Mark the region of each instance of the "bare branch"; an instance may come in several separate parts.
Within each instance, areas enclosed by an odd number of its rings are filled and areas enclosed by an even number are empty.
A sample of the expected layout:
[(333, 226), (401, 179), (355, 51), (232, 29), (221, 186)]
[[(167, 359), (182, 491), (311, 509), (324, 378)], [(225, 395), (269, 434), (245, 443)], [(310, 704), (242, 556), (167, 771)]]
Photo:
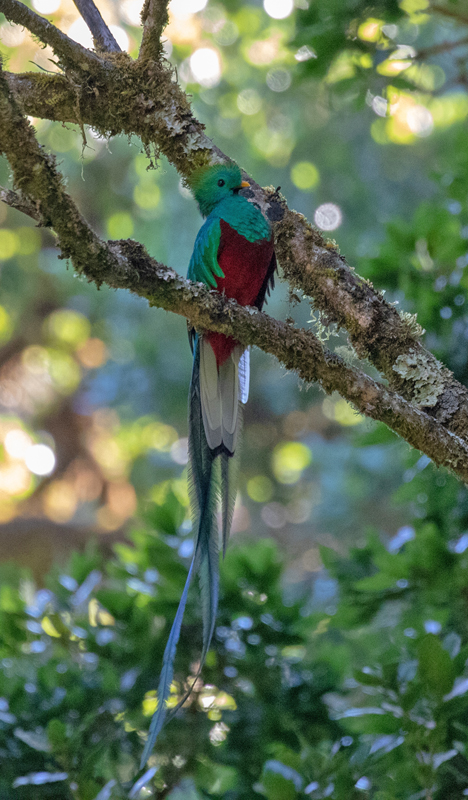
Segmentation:
[(446, 52), (448, 52), (459, 47), (463, 47), (468, 45), (468, 36), (454, 41), (448, 41), (439, 43), (418, 51), (416, 56), (417, 60), (422, 60)]
[(120, 52), (121, 49), (97, 8), (92, 0), (74, 0), (75, 5), (86, 23), (92, 34), (94, 43), (96, 49), (111, 52)]
[(17, 0), (0, 0), (0, 11), (8, 20), (26, 28), (45, 44), (50, 45), (64, 66), (87, 70), (102, 63), (98, 56), (85, 48), (64, 34), (51, 23), (31, 10), (25, 5)]
[(436, 4), (430, 6), (430, 10), (439, 14), (445, 16), (449, 17), (462, 23), (463, 24), (468, 24), (468, 15), (461, 13), (457, 10)]
[(36, 221), (42, 224), (42, 217), (40, 214), (36, 205), (28, 199), (13, 191), (0, 186), (0, 200), (2, 201), (11, 207), (27, 215)]
[(35, 139), (33, 130), (16, 105), (3, 74), (0, 78), (0, 148), (8, 157), (14, 173), (15, 183), (37, 203), (42, 214), (56, 230), (63, 255), (71, 258), (76, 269), (98, 284), (105, 282), (116, 288), (126, 288), (149, 299), (150, 303), (185, 316), (199, 329), (211, 329), (233, 336), (244, 344), (253, 343), (275, 356), (307, 382), (318, 381), (328, 393), (336, 390), (364, 414), (385, 424), (440, 465), (443, 465), (468, 482), (468, 444), (449, 431), (438, 421), (357, 369), (347, 366), (340, 357), (326, 349), (313, 333), (277, 321), (251, 308), (242, 307), (200, 284), (192, 284), (149, 257), (142, 246), (132, 241), (103, 243), (81, 216), (64, 188), (62, 180), (51, 157), (45, 155)]
[(141, 14), (141, 18), (143, 26), (143, 35), (139, 54), (139, 58), (143, 61), (156, 60), (160, 58), (162, 50), (161, 39), (162, 32), (168, 23), (168, 0), (145, 0)]

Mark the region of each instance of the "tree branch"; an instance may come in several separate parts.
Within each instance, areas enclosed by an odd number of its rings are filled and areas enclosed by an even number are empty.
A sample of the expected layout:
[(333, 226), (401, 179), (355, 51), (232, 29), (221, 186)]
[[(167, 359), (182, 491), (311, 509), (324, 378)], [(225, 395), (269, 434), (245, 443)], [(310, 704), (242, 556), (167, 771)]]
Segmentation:
[(75, 5), (86, 23), (92, 34), (94, 43), (96, 49), (111, 52), (120, 52), (121, 49), (97, 8), (92, 0), (74, 0)]
[(432, 4), (430, 10), (444, 16), (446, 16), (456, 20), (464, 24), (468, 24), (468, 15), (461, 13), (455, 9), (453, 9), (443, 6), (436, 4)]
[(8, 20), (26, 28), (45, 44), (50, 45), (65, 67), (87, 70), (94, 68), (102, 63), (98, 56), (85, 48), (64, 34), (51, 23), (34, 12), (17, 0), (0, 0), (0, 11)]
[(56, 168), (54, 156), (46, 155), (36, 140), (33, 129), (18, 107), (10, 92), (2, 70), (0, 70), (0, 151), (6, 154), (13, 171), (16, 187), (35, 204), (46, 226), (52, 226), (59, 238), (63, 255), (68, 258), (76, 249), (75, 236), (83, 237), (83, 244), (88, 253), (94, 253), (94, 259), (105, 258), (105, 248), (89, 226), (81, 216), (75, 205), (65, 190), (62, 177)]
[[(274, 224), (277, 252), (286, 278), (292, 286), (313, 299), (314, 306), (326, 315), (327, 320), (347, 330), (352, 344), (361, 358), (368, 358), (387, 379), (391, 388), (415, 406), (423, 409), (449, 430), (468, 442), (468, 390), (454, 380), (453, 375), (422, 346), (415, 322), (398, 313), (371, 284), (358, 276), (339, 253), (337, 247), (326, 239), (299, 214), (288, 209), (285, 202), (273, 192), (265, 192), (251, 180), (250, 198), (257, 203)], [(162, 61), (134, 62), (118, 53), (118, 61), (106, 60), (106, 70), (96, 69), (86, 85), (67, 84), (67, 76), (47, 76), (47, 81), (33, 75), (9, 76), (11, 87), (26, 113), (37, 115), (40, 110), (52, 118), (91, 124), (103, 134), (137, 133), (146, 145), (155, 145), (176, 167), (182, 176), (187, 177), (195, 167), (228, 160), (206, 135), (203, 126), (193, 116), (186, 96), (174, 80), (172, 68)], [(58, 92), (53, 104), (47, 100), (47, 92), (52, 88)], [(61, 240), (62, 251), (68, 256), (66, 237)], [(17, 0), (0, 0), (11, 3)]]
[(145, 0), (141, 14), (141, 18), (143, 26), (143, 35), (139, 55), (139, 59), (143, 61), (156, 60), (160, 58), (162, 50), (161, 39), (162, 32), (168, 23), (168, 0)]
[[(335, 247), (307, 222), (303, 216), (292, 211), (272, 192), (264, 192), (251, 178), (251, 199), (258, 203), (274, 225), (278, 256), (286, 278), (293, 288), (301, 290), (330, 321), (347, 330), (350, 340), (360, 357), (369, 359), (399, 394), (428, 411), (450, 430), (468, 441), (468, 390), (454, 379), (452, 373), (422, 346), (415, 323), (404, 317), (348, 265)], [(139, 62), (128, 61), (101, 74), (98, 94), (83, 90), (78, 97), (81, 122), (91, 124), (103, 133), (137, 133), (145, 144), (155, 144), (186, 178), (195, 167), (228, 159), (206, 136), (203, 126), (193, 116), (185, 95), (174, 81), (171, 69), (155, 62), (148, 63), (142, 70)], [(48, 118), (66, 118), (77, 123), (75, 89), (67, 89), (58, 75), (55, 84), (63, 101), (63, 115), (45, 98), (52, 84), (26, 76), (9, 77), (12, 89), (28, 114), (46, 111)]]
[(416, 57), (417, 60), (423, 60), (429, 57), (453, 50), (459, 47), (466, 46), (468, 45), (468, 36), (455, 41), (450, 41), (442, 42), (418, 51)]
[(16, 184), (37, 203), (40, 212), (57, 233), (63, 256), (70, 257), (75, 268), (99, 285), (104, 281), (114, 288), (126, 288), (148, 299), (150, 303), (185, 316), (197, 329), (210, 329), (233, 336), (245, 345), (251, 343), (272, 354), (307, 382), (317, 381), (328, 392), (337, 391), (365, 415), (384, 423), (439, 464), (447, 467), (468, 483), (468, 445), (428, 414), (414, 407), (402, 397), (372, 379), (360, 370), (349, 366), (338, 356), (325, 348), (313, 333), (273, 319), (255, 309), (240, 307), (234, 302), (200, 284), (192, 284), (149, 257), (141, 245), (131, 240), (105, 243), (100, 240), (81, 216), (66, 191), (53, 159), (45, 154), (35, 139), (33, 130), (17, 106), (2, 73), (0, 79), (0, 150), (6, 154), (12, 167)]
[(12, 191), (0, 186), (0, 200), (2, 201), (11, 207), (27, 215), (36, 221), (42, 224), (42, 217), (39, 212), (36, 205), (27, 198), (23, 197), (16, 192)]

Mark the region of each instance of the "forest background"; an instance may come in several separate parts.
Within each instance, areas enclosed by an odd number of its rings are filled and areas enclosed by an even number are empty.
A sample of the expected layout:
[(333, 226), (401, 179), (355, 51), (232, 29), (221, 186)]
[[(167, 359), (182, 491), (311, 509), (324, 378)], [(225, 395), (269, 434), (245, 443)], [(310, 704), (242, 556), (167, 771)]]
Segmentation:
[[(468, 612), (468, 495), (464, 485), (386, 428), (360, 415), (342, 398), (305, 384), (266, 353), (253, 349), (251, 395), (246, 411), (240, 487), (230, 546), (224, 565), (219, 624), (207, 664), (189, 703), (162, 735), (145, 771), (137, 775), (144, 737), (157, 701), (155, 692), (164, 646), (183, 586), (192, 545), (186, 484), (186, 400), (191, 368), (185, 321), (128, 292), (90, 285), (59, 257), (52, 234), (10, 206), (8, 162), (2, 159), (0, 173), (4, 202), (0, 207), (1, 306), (0, 311), (0, 797), (95, 800), (154, 797), (292, 800), (298, 797), (387, 800), (454, 800), (468, 795)], [(338, 241), (341, 253), (399, 309), (417, 316), (427, 347), (466, 385), (468, 377), (466, 291), (468, 284), (468, 11), (462, 1), (431, 5), (425, 0), (377, 3), (275, 0), (248, 3), (171, 0), (163, 48), (209, 137), (262, 185), (280, 186), (289, 204)], [(96, 231), (106, 239), (138, 239), (152, 255), (184, 275), (200, 220), (196, 205), (173, 166), (134, 137), (105, 137), (89, 127), (32, 119), (40, 143), (57, 156), (70, 193)], [(344, 333), (279, 279), (266, 309), (269, 315), (308, 327), (346, 361), (378, 376), (371, 364), (359, 362)], [(12, 72), (58, 70), (53, 55), (23, 28), (0, 17), (0, 48), (6, 69)], [(136, 58), (141, 37), (139, 2), (100, 2), (100, 9), (120, 47)], [(70, 0), (35, 0), (30, 7), (90, 49), (92, 36)], [(174, 698), (195, 664), (202, 632), (195, 589), (179, 645)]]

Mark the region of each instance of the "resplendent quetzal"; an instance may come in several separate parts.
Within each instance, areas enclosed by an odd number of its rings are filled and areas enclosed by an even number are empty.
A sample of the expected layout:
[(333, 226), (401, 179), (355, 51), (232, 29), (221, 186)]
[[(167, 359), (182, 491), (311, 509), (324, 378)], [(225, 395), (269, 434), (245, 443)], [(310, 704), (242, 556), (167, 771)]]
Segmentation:
[[(193, 368), (189, 399), (189, 482), (196, 540), (194, 555), (185, 586), (165, 650), (158, 690), (158, 705), (152, 721), (142, 760), (143, 766), (165, 721), (167, 701), (173, 676), (173, 664), (191, 579), (195, 571), (199, 573), (203, 624), (203, 643), (199, 672), (202, 668), (214, 631), (218, 601), (219, 567), (219, 535), (216, 514), (221, 499), (223, 553), (227, 545), (237, 489), (235, 456), (242, 419), (242, 404), (247, 401), (249, 386), (249, 351), (231, 337), (216, 332), (196, 333), (192, 328), (189, 333), (193, 356)], [(190, 177), (189, 184), (203, 216), (207, 218), (197, 236), (187, 275), (190, 280), (203, 283), (244, 305), (251, 305), (261, 309), (267, 292), (273, 285), (276, 263), (271, 226), (258, 207), (239, 194), (239, 190), (250, 185), (242, 179), (239, 167), (234, 164), (221, 164), (195, 171)], [(185, 702), (186, 694), (170, 716)]]

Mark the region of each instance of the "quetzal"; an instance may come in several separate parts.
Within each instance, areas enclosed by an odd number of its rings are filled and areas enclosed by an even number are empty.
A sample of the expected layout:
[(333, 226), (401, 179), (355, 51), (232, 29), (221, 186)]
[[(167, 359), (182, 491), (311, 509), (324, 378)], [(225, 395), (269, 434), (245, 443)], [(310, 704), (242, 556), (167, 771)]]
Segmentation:
[[(235, 471), (238, 439), (242, 420), (242, 404), (247, 401), (249, 386), (249, 351), (231, 337), (215, 332), (197, 333), (191, 328), (189, 335), (193, 356), (193, 367), (189, 398), (189, 481), (196, 540), (194, 555), (185, 586), (165, 650), (158, 690), (158, 705), (152, 721), (142, 760), (143, 766), (166, 719), (166, 706), (173, 676), (173, 664), (191, 579), (195, 571), (199, 573), (203, 624), (203, 644), (199, 667), (201, 671), (214, 631), (218, 601), (219, 567), (219, 536), (216, 516), (219, 498), (221, 500), (223, 553), (227, 545), (237, 489)], [(273, 282), (276, 263), (271, 226), (258, 207), (239, 194), (241, 189), (250, 185), (242, 179), (239, 167), (234, 164), (222, 164), (196, 170), (190, 177), (189, 184), (203, 216), (207, 218), (197, 235), (187, 275), (190, 280), (203, 283), (244, 305), (252, 305), (260, 309)], [(171, 717), (185, 700), (188, 693), (175, 709), (171, 709)]]

